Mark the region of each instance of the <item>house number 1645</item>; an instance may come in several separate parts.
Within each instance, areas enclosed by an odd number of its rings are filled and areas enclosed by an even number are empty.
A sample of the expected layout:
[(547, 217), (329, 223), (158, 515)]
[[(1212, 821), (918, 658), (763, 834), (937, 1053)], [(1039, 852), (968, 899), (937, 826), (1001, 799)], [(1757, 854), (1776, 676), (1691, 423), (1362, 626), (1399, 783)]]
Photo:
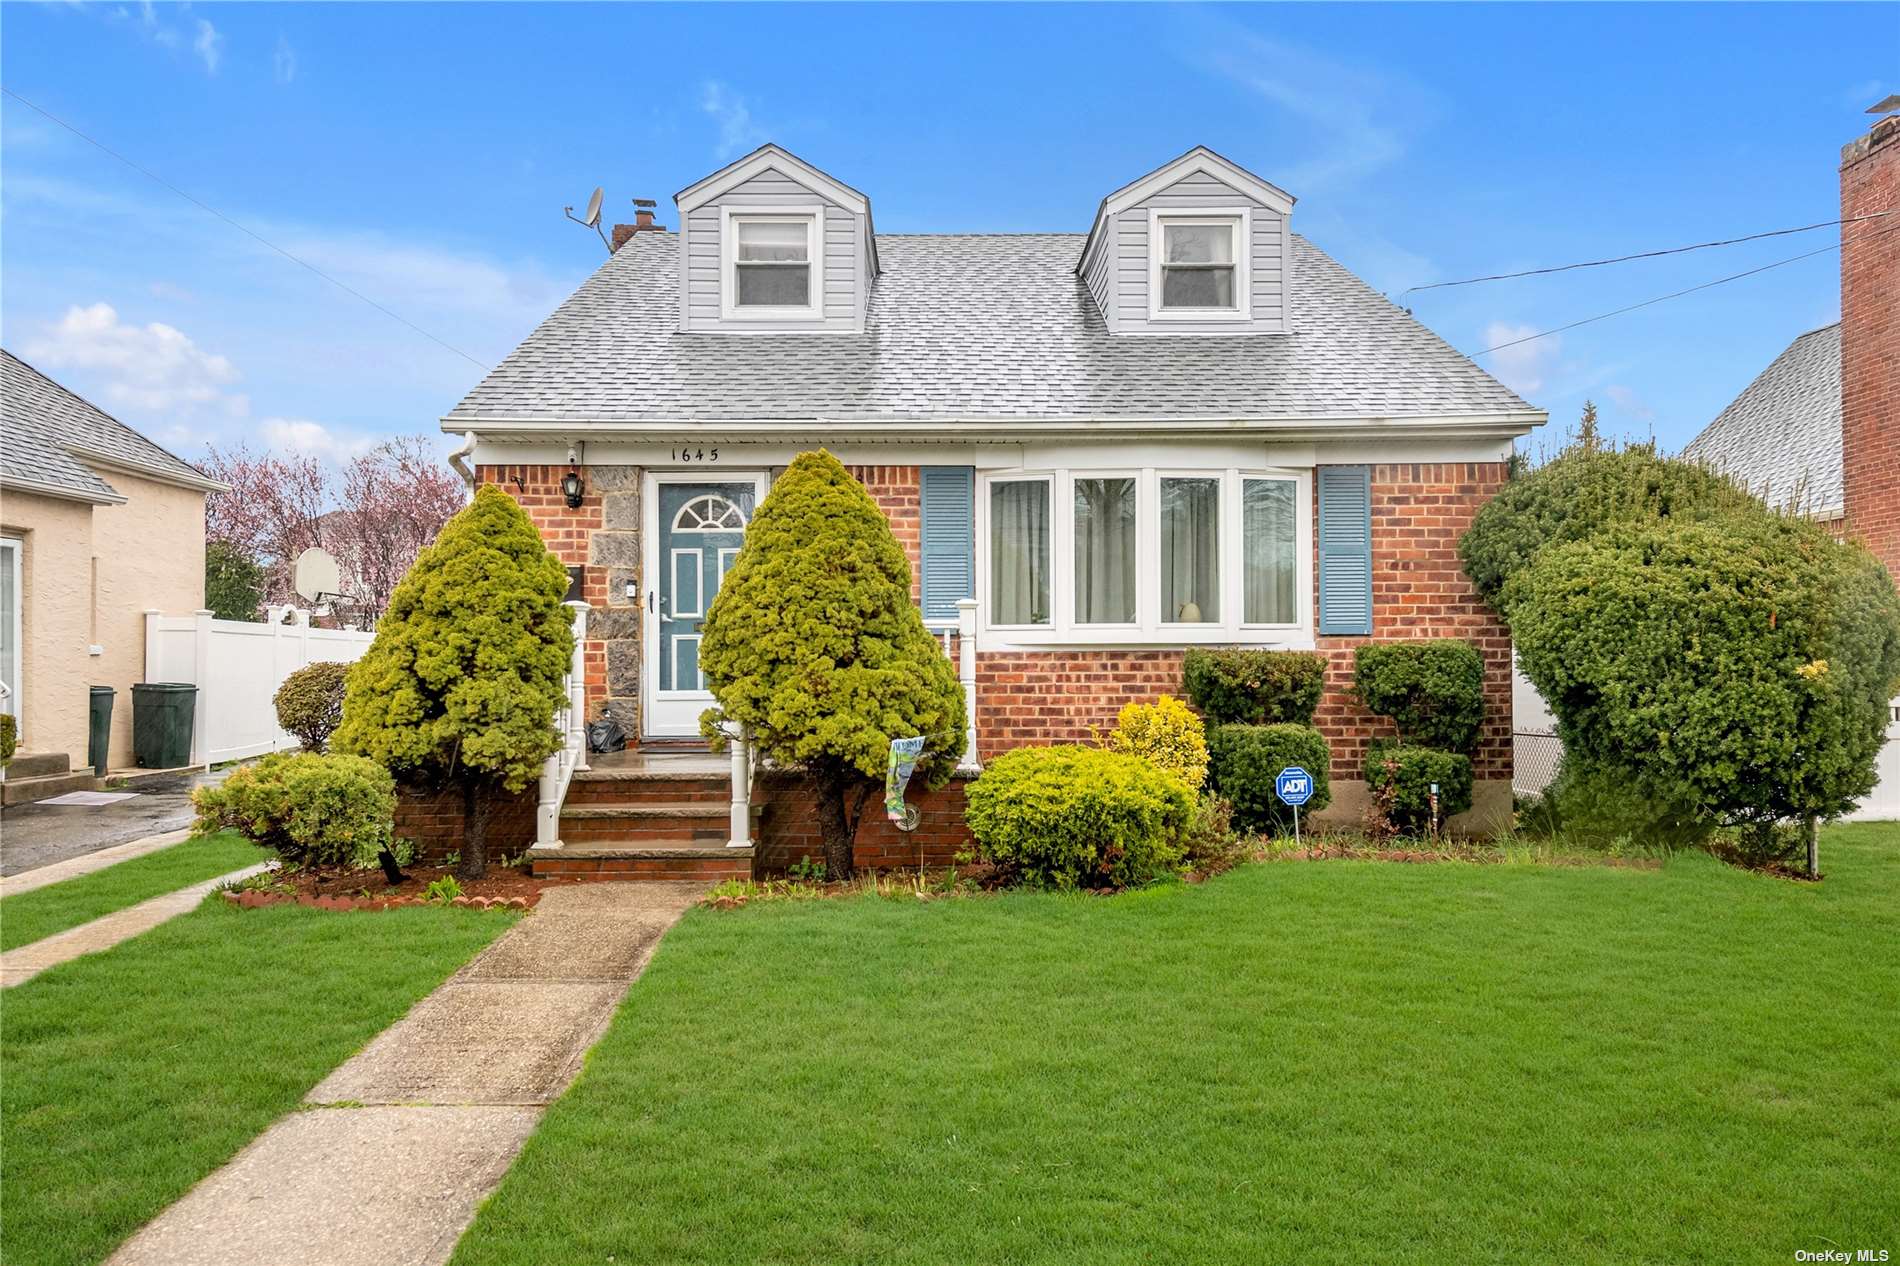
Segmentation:
[(717, 447), (709, 449), (703, 448), (687, 448), (681, 447), (672, 449), (672, 460), (677, 463), (710, 462), (717, 462), (719, 458), (719, 451)]

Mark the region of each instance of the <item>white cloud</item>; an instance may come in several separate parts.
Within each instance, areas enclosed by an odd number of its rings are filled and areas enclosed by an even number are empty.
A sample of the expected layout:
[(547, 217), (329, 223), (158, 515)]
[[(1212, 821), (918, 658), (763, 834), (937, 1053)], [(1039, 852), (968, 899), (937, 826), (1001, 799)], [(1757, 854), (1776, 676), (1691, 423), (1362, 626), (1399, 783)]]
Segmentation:
[(296, 452), (341, 463), (360, 455), (379, 442), (377, 438), (339, 434), (323, 424), (311, 420), (273, 417), (262, 419), (257, 429), (267, 449)]
[(220, 409), (240, 416), (249, 410), (247, 397), (227, 390), (241, 375), (225, 356), (204, 351), (176, 327), (156, 322), (141, 326), (122, 323), (114, 307), (102, 302), (87, 307), (73, 306), (44, 334), (27, 345), (26, 357), (45, 368), (80, 371), (99, 380), (98, 391), (113, 407), (152, 411)]
[(273, 55), (273, 77), (278, 84), (287, 85), (295, 80), (298, 70), (297, 54), (284, 35), (279, 34)]
[(1641, 421), (1653, 421), (1656, 416), (1655, 411), (1630, 387), (1620, 384), (1611, 384), (1606, 389), (1606, 395), (1621, 413)]
[(708, 80), (702, 86), (700, 108), (719, 125), (719, 140), (715, 150), (720, 158), (728, 158), (755, 148), (767, 139), (765, 133), (754, 121), (745, 99), (718, 80)]
[(1479, 362), (1495, 377), (1520, 395), (1528, 397), (1544, 388), (1552, 371), (1556, 367), (1561, 347), (1561, 338), (1555, 335), (1528, 342), (1516, 342), (1537, 333), (1536, 327), (1495, 321), (1486, 326), (1482, 342), (1487, 348), (1509, 343), (1515, 344), (1480, 358)]
[(196, 19), (196, 35), (193, 42), (193, 49), (203, 63), (208, 74), (215, 75), (218, 71), (223, 49), (224, 38), (207, 19)]

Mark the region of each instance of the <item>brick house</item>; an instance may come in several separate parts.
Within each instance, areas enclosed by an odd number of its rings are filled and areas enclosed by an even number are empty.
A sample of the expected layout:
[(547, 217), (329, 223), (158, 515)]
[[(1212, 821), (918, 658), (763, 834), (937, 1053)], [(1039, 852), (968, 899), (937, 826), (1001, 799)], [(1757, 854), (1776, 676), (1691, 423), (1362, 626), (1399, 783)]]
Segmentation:
[[(1479, 645), (1488, 665), (1491, 711), (1476, 759), (1475, 830), (1510, 812), (1511, 708), (1509, 639), (1464, 578), (1455, 549), (1460, 532), (1504, 478), (1512, 443), (1546, 417), (1293, 231), (1293, 196), (1201, 147), (1106, 195), (1082, 233), (877, 234), (868, 196), (770, 144), (676, 194), (681, 227), (618, 226), (611, 258), (442, 421), (471, 439), (475, 477), (515, 494), (578, 577), (586, 603), (585, 700), (650, 748), (690, 740), (710, 699), (697, 676), (698, 623), (773, 476), (804, 449), (826, 446), (865, 484), (908, 552), (925, 621), (974, 653), (975, 743), (984, 757), (1017, 745), (1086, 740), (1127, 702), (1179, 691), (1182, 651), (1197, 644), (1320, 649), (1333, 664), (1318, 721), (1334, 746), (1335, 817), (1356, 820), (1365, 798), (1360, 769), (1366, 741), (1386, 730), (1347, 696), (1353, 648), (1365, 640), (1457, 636)], [(767, 859), (783, 859), (810, 825), (768, 784), (760, 837)], [(569, 795), (560, 835), (608, 844), (630, 829), (571, 811), (606, 794), (584, 776)], [(925, 852), (945, 857), (962, 837), (956, 785), (926, 804)], [(918, 840), (866, 826), (860, 856), (915, 861)]]
[[(1683, 454), (1729, 473), (1773, 505), (1809, 515), (1838, 534), (1863, 540), (1892, 575), (1900, 578), (1900, 224), (1884, 217), (1900, 213), (1900, 96), (1891, 96), (1869, 110), (1881, 119), (1841, 152), (1841, 321), (1799, 336), (1686, 447)], [(1900, 818), (1900, 699), (1895, 699), (1878, 785), (1855, 817)]]

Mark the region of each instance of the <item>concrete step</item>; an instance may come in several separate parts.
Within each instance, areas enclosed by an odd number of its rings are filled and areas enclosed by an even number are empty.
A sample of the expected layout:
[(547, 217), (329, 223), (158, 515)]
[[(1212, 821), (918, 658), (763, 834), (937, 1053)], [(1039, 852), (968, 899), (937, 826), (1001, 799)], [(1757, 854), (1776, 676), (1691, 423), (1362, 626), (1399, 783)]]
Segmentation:
[(8, 806), (29, 803), (76, 791), (90, 791), (96, 788), (97, 780), (89, 770), (84, 772), (63, 773), (23, 778), (10, 777), (0, 784), (0, 805)]
[(728, 803), (731, 796), (730, 778), (723, 775), (658, 775), (647, 772), (611, 772), (597, 775), (591, 772), (576, 773), (569, 785), (566, 805), (653, 803)]
[(735, 848), (688, 839), (654, 840), (635, 843), (578, 843), (564, 840), (562, 846), (554, 848), (532, 848), (528, 852), (532, 875), (543, 877), (593, 877), (622, 880), (689, 880), (710, 882), (728, 878), (751, 878), (754, 848)]
[[(577, 804), (570, 802), (564, 805), (560, 819), (561, 840), (570, 843), (640, 843), (675, 840), (721, 845), (730, 837), (730, 804), (723, 800), (690, 802), (644, 802), (613, 804)], [(761, 812), (756, 805), (751, 812), (755, 829)]]
[(4, 779), (12, 780), (64, 774), (72, 772), (69, 753), (61, 752), (32, 752), (18, 751), (5, 768)]

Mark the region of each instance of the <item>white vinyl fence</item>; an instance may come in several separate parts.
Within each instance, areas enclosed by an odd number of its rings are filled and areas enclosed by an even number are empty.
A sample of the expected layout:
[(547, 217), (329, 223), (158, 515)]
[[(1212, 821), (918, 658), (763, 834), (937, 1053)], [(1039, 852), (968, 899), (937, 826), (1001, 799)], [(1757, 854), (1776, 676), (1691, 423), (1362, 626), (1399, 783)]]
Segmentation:
[(179, 617), (147, 610), (144, 682), (187, 682), (198, 686), (191, 758), (193, 764), (217, 763), (297, 747), (298, 741), (278, 727), (272, 697), (287, 675), (313, 662), (354, 662), (374, 640), (371, 632), (310, 627), (308, 610), (271, 606), (266, 623), (214, 619), (209, 610)]

